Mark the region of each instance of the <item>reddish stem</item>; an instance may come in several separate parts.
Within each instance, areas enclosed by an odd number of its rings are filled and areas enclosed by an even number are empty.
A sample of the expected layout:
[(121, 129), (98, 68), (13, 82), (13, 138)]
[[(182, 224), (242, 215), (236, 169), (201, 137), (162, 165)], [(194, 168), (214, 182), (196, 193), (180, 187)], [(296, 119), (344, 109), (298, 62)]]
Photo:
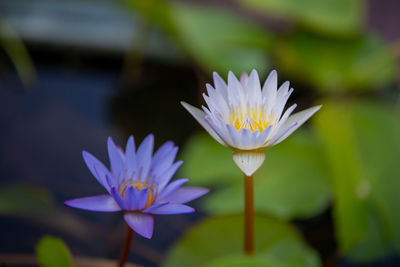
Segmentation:
[(244, 175), (244, 199), (245, 203), (244, 208), (244, 252), (248, 255), (252, 255), (254, 251), (254, 195), (253, 176), (248, 176)]
[(128, 258), (131, 246), (132, 241), (134, 236), (134, 232), (128, 225), (128, 227), (125, 238), (124, 244), (119, 260), (118, 267), (123, 267), (125, 264)]

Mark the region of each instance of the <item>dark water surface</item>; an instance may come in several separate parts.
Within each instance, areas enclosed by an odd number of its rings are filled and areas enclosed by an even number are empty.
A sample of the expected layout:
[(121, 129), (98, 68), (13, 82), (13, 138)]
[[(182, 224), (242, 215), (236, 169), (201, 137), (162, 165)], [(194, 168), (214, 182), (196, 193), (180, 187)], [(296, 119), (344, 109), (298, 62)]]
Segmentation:
[[(0, 73), (0, 187), (5, 188), (10, 187), (39, 188), (52, 198), (52, 208), (38, 213), (34, 211), (28, 216), (21, 216), (21, 212), (0, 217), (1, 240), (0, 249), (1, 253), (33, 253), (35, 245), (43, 234), (51, 234), (62, 237), (68, 244), (73, 254), (97, 257), (117, 258), (126, 228), (120, 214), (88, 212), (64, 207), (62, 203), (67, 199), (105, 193), (103, 189), (92, 176), (82, 160), (81, 151), (86, 149), (108, 165), (106, 142), (108, 136), (112, 136), (118, 144), (123, 145), (129, 134), (134, 134), (137, 141), (141, 141), (149, 132), (155, 133), (156, 148), (167, 140), (173, 140), (182, 146), (187, 137), (198, 127), (195, 123), (179, 104), (180, 100), (196, 102), (196, 78), (192, 70), (179, 66), (173, 67), (150, 63), (143, 66), (138, 80), (128, 83), (121, 76), (120, 68), (106, 67), (106, 61), (104, 67), (74, 68), (43, 63), (36, 66), (38, 77), (33, 87), (27, 90), (22, 87), (18, 77), (11, 69)], [(154, 238), (148, 241), (138, 236), (134, 241), (131, 261), (149, 266), (156, 266), (161, 262), (166, 251), (187, 227), (201, 215), (156, 216)]]

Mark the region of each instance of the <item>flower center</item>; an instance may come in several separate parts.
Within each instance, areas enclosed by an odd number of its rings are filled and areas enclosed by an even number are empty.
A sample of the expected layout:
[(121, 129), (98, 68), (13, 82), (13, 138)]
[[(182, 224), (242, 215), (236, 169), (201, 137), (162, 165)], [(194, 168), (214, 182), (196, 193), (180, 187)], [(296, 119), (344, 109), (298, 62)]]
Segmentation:
[(265, 112), (263, 107), (258, 108), (257, 105), (251, 108), (249, 104), (244, 110), (240, 105), (236, 108), (232, 107), (231, 109), (229, 119), (229, 123), (235, 127), (239, 132), (243, 129), (248, 129), (254, 132), (258, 130), (261, 132), (269, 126), (271, 125), (275, 127), (277, 123), (273, 116), (272, 111), (269, 115)]
[(148, 207), (152, 204), (154, 195), (153, 193), (153, 189), (147, 183), (143, 183), (137, 182), (137, 183), (129, 181), (123, 183), (119, 190), (119, 192), (124, 199), (125, 199), (125, 193), (128, 186), (134, 186), (132, 187), (136, 190), (141, 190), (147, 188), (148, 188), (148, 195), (146, 204), (144, 208), (144, 209)]

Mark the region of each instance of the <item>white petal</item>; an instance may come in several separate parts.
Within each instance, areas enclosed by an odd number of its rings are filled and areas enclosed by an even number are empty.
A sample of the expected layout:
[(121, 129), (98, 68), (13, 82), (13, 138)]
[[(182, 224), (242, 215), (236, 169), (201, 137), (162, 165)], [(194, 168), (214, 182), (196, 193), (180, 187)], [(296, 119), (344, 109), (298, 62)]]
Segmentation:
[(217, 110), (218, 110), (224, 115), (226, 114), (224, 113), (229, 113), (228, 102), (227, 104), (227, 99), (225, 99), (221, 92), (214, 89), (210, 84), (206, 84), (206, 89), (207, 87), (208, 94), (212, 101), (212, 102)]
[(271, 110), (274, 103), (275, 103), (277, 92), (277, 73), (274, 69), (269, 75), (265, 82), (263, 86), (262, 93), (265, 100), (265, 103), (268, 110)]
[(245, 175), (250, 176), (254, 174), (254, 172), (258, 170), (261, 166), (265, 159), (265, 153), (261, 151), (237, 151), (239, 152), (234, 152), (233, 157), (233, 159), (237, 166), (243, 171)]
[[(316, 112), (321, 108), (321, 105), (317, 106), (315, 106), (310, 108), (294, 114), (287, 119), (285, 123), (281, 126), (277, 135), (279, 135), (283, 133), (283, 131), (286, 131), (282, 136), (273, 143), (270, 144), (272, 145), (277, 144), (284, 140), (285, 139), (298, 128)], [(293, 126), (291, 125), (295, 124), (295, 126), (290, 129), (287, 132), (287, 128)]]
[(273, 127), (274, 126), (270, 125), (260, 133), (257, 137), (258, 143), (261, 144), (260, 146), (264, 147), (267, 141), (270, 138)]
[(215, 89), (223, 96), (226, 101), (227, 103), (228, 101), (227, 86), (225, 82), (218, 74), (219, 73), (214, 72), (213, 74)]
[(243, 107), (243, 102), (245, 101), (245, 97), (242, 86), (235, 76), (232, 71), (229, 71), (228, 76), (228, 92), (229, 104), (234, 106), (238, 106), (240, 103)]
[(190, 104), (183, 102), (181, 102), (181, 103), (186, 110), (197, 120), (200, 124), (216, 141), (225, 146), (227, 145), (221, 140), (221, 139), (210, 126), (205, 120), (205, 113), (201, 110), (190, 105)]
[(214, 131), (220, 139), (224, 142), (223, 145), (226, 146), (232, 146), (233, 143), (228, 131), (226, 128), (226, 123), (223, 122), (222, 119), (213, 117), (211, 114), (207, 113), (207, 114), (205, 118), (206, 121), (209, 125)]
[(297, 104), (294, 104), (288, 108), (285, 112), (282, 117), (277, 124), (273, 131), (272, 135), (275, 135), (276, 133), (280, 133), (282, 129), (280, 128), (284, 125), (291, 114), (297, 106)]
[(253, 70), (251, 73), (246, 87), (248, 96), (248, 100), (251, 104), (252, 103), (258, 107), (262, 106), (261, 105), (262, 98), (260, 81), (259, 78), (258, 74), (256, 70)]
[(229, 124), (226, 124), (226, 127), (230, 137), (231, 137), (232, 142), (231, 146), (234, 148), (241, 149), (243, 148), (243, 146), (240, 134), (237, 129), (233, 126)]
[(246, 150), (248, 150), (253, 149), (258, 147), (258, 145), (256, 142), (256, 136), (257, 136), (256, 132), (251, 131), (251, 130), (245, 128), (243, 129), (242, 129), (240, 133), (240, 137), (242, 145), (241, 149)]
[(240, 82), (244, 88), (245, 88), (248, 82), (249, 78), (248, 74), (245, 72), (243, 72), (240, 77)]
[(293, 88), (292, 87), (289, 91), (289, 82), (285, 82), (280, 88), (277, 93), (276, 101), (273, 108), (273, 111), (275, 118), (279, 119), (281, 116), (288, 99), (292, 93), (293, 92)]

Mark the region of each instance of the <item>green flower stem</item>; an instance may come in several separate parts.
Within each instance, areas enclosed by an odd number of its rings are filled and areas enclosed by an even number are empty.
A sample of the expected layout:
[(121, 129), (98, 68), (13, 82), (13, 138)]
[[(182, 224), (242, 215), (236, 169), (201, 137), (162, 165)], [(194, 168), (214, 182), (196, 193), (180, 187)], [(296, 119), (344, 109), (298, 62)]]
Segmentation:
[(118, 265), (119, 267), (123, 267), (126, 262), (128, 258), (131, 246), (132, 241), (134, 236), (134, 231), (128, 226), (127, 232), (126, 233), (124, 245), (120, 256)]
[(253, 176), (244, 175), (244, 199), (245, 203), (244, 208), (244, 251), (246, 255), (252, 255), (254, 251), (254, 193)]

